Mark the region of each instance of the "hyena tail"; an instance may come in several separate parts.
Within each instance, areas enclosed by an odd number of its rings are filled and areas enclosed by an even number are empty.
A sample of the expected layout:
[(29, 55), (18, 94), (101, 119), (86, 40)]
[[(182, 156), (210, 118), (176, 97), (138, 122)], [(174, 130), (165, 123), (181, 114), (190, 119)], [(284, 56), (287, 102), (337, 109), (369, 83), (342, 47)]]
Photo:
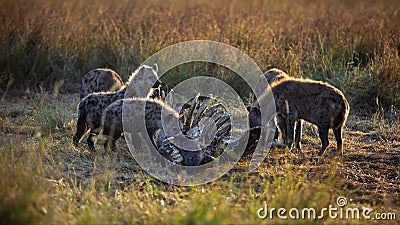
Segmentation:
[(85, 134), (88, 130), (88, 126), (86, 122), (86, 111), (79, 103), (77, 113), (78, 111), (78, 118), (76, 126), (76, 132), (74, 136), (73, 141), (74, 145), (77, 146), (80, 141)]
[(346, 121), (349, 114), (349, 112), (350, 108), (347, 100), (343, 97), (343, 100), (341, 110), (338, 115), (335, 119), (334, 124), (334, 128), (339, 128), (343, 127)]

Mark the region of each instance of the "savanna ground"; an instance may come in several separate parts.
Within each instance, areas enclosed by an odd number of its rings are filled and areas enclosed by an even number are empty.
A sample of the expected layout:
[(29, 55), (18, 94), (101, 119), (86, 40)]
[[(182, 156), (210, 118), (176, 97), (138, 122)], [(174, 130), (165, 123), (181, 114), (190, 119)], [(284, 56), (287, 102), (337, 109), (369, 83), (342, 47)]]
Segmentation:
[[(400, 3), (396, 1), (285, 1), (162, 1), (83, 1), (5, 0), (0, 2), (0, 86), (1, 90), (0, 121), (0, 224), (116, 224), (149, 223), (210, 224), (302, 223), (346, 224), (395, 223), (395, 221), (329, 219), (327, 215), (321, 220), (281, 220), (277, 218), (260, 220), (256, 211), (266, 203), (271, 207), (322, 209), (331, 205), (336, 206), (337, 196), (345, 196), (348, 201), (347, 207), (370, 207), (375, 212), (396, 213), (397, 221), (400, 214), (400, 123), (399, 119), (400, 87)], [(276, 66), (296, 77), (307, 77), (328, 82), (342, 90), (349, 101), (351, 109), (344, 133), (345, 139), (345, 154), (339, 158), (330, 156), (336, 145), (331, 134), (331, 143), (323, 160), (315, 164), (310, 159), (320, 146), (315, 128), (307, 124), (303, 138), (303, 155), (283, 149), (273, 148), (258, 169), (252, 172), (248, 171), (249, 159), (245, 158), (223, 177), (202, 186), (180, 187), (163, 183), (151, 177), (138, 167), (127, 151), (123, 141), (119, 141), (120, 152), (103, 156), (93, 156), (88, 152), (84, 143), (77, 148), (72, 145), (72, 136), (75, 130), (76, 111), (80, 78), (87, 72), (98, 67), (112, 68), (126, 80), (130, 73), (148, 57), (162, 48), (183, 41), (200, 39), (219, 41), (239, 48), (256, 62), (263, 71)], [(249, 95), (239, 78), (228, 71), (219, 74), (217, 67), (199, 63), (181, 66), (168, 72), (163, 81), (166, 89), (193, 75), (211, 75), (226, 81), (246, 99)]]

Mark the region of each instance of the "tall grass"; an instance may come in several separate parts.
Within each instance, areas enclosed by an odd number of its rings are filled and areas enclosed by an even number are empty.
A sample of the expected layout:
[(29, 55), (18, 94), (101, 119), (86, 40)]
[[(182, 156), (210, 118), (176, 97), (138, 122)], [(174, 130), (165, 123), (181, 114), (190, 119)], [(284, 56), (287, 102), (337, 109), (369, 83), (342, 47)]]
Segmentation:
[[(9, 145), (1, 152), (0, 167), (0, 173), (2, 177), (0, 181), (0, 219), (3, 224), (156, 224), (227, 224), (248, 223), (252, 224), (263, 222), (257, 215), (257, 210), (267, 203), (272, 207), (312, 207), (321, 208), (331, 204), (339, 193), (334, 187), (332, 181), (310, 181), (290, 164), (283, 166), (281, 173), (276, 175), (243, 172), (241, 173), (233, 172), (218, 181), (201, 186), (191, 187), (178, 187), (166, 185), (151, 178), (143, 172), (131, 174), (133, 183), (118, 186), (115, 177), (121, 167), (111, 163), (113, 159), (108, 156), (94, 161), (95, 165), (83, 179), (76, 179), (81, 175), (78, 168), (76, 173), (63, 171), (65, 167), (72, 165), (82, 167), (94, 162), (83, 158), (77, 153), (70, 155), (72, 161), (59, 156), (64, 154), (56, 148), (52, 143), (45, 141), (33, 146), (21, 145), (19, 149)], [(265, 222), (281, 223), (286, 221), (266, 218)], [(131, 168), (136, 166), (131, 162), (127, 162)], [(64, 166), (57, 164), (63, 159)], [(319, 221), (308, 220), (313, 224)]]
[[(311, 219), (294, 219), (282, 220), (277, 217), (276, 210), (272, 220), (269, 215), (264, 219), (259, 218), (257, 212), (267, 204), (269, 208), (303, 209), (312, 207), (319, 210), (330, 205), (335, 206), (337, 196), (348, 196), (354, 194), (339, 183), (338, 162), (333, 162), (323, 168), (315, 169), (309, 165), (298, 166), (288, 157), (275, 164), (265, 164), (256, 172), (247, 172), (248, 162), (241, 162), (220, 179), (205, 185), (192, 187), (181, 187), (165, 184), (152, 178), (143, 171), (139, 170), (124, 173), (123, 170), (133, 170), (138, 166), (131, 160), (117, 160), (109, 155), (99, 158), (93, 158), (84, 153), (72, 149), (68, 143), (52, 141), (55, 136), (44, 138), (37, 142), (27, 140), (25, 144), (18, 138), (8, 141), (0, 153), (0, 204), (0, 220), (2, 224), (156, 224), (257, 224), (261, 223), (284, 224), (311, 224), (332, 223), (355, 224), (389, 224), (394, 221), (349, 220), (329, 219), (326, 213), (324, 219), (315, 220)], [(352, 207), (369, 207), (365, 203), (360, 205), (356, 202), (348, 204)], [(385, 209), (398, 214), (398, 207)], [(318, 175), (310, 175), (307, 170)]]
[[(314, 207), (319, 209), (335, 202), (337, 196), (342, 195), (354, 198), (354, 206), (359, 207), (368, 206), (368, 202), (398, 213), (398, 190), (396, 180), (398, 168), (398, 124), (382, 123), (381, 118), (387, 108), (396, 118), (392, 120), (398, 122), (398, 109), (400, 102), (400, 2), (394, 0), (372, 1), (253, 0), (249, 1), (161, 0), (140, 1), (132, 0), (63, 0), (1, 0), (0, 8), (0, 92), (24, 88), (39, 93), (32, 98), (18, 99), (19, 103), (0, 101), (0, 224), (192, 224), (325, 223), (367, 224), (394, 221), (264, 220), (257, 218), (257, 210), (266, 203), (272, 207)], [(219, 179), (206, 185), (193, 187), (178, 187), (165, 184), (152, 178), (139, 168), (131, 158), (111, 155), (93, 156), (83, 147), (74, 147), (71, 140), (74, 130), (75, 107), (79, 99), (67, 95), (56, 96), (59, 91), (71, 91), (85, 73), (97, 67), (110, 67), (126, 78), (144, 60), (160, 49), (179, 42), (199, 39), (219, 41), (237, 47), (253, 58), (263, 71), (273, 67), (281, 68), (296, 77), (308, 77), (328, 82), (343, 90), (351, 105), (352, 111), (370, 115), (377, 112), (372, 121), (351, 121), (345, 133), (348, 157), (346, 161), (317, 165), (303, 164), (282, 160), (277, 149), (256, 172), (247, 172), (248, 162), (244, 161), (237, 164), (234, 169)], [(205, 63), (192, 63), (172, 69), (162, 80), (168, 89), (180, 81), (196, 75), (211, 75), (227, 82), (245, 98), (249, 91), (239, 81), (239, 77), (220, 67)], [(317, 135), (305, 138), (308, 151), (318, 149)], [(358, 205), (360, 198), (370, 198), (367, 203)], [(383, 141), (373, 145), (375, 138)]]
[[(280, 1), (271, 0), (251, 1), (161, 1), (157, 0), (145, 1), (104, 1), (92, 0), (82, 1), (6, 0), (0, 2), (0, 13), (2, 24), (0, 28), (0, 85), (4, 90), (11, 79), (14, 88), (29, 87), (34, 90), (41, 85), (51, 90), (53, 84), (62, 80), (64, 85), (76, 82), (88, 71), (97, 67), (109, 67), (115, 70), (125, 78), (145, 59), (157, 51), (172, 44), (188, 40), (203, 39), (219, 41), (237, 47), (253, 58), (263, 71), (273, 67), (278, 67), (297, 77), (309, 77), (329, 82), (343, 90), (354, 109), (358, 108), (362, 111), (375, 111), (377, 107), (376, 99), (382, 107), (398, 106), (400, 102), (400, 60), (399, 56), (400, 46), (400, 23), (400, 2), (391, 0), (377, 1), (318, 1), (304, 0), (295, 2), (286, 0)], [(192, 69), (185, 74), (194, 74)]]

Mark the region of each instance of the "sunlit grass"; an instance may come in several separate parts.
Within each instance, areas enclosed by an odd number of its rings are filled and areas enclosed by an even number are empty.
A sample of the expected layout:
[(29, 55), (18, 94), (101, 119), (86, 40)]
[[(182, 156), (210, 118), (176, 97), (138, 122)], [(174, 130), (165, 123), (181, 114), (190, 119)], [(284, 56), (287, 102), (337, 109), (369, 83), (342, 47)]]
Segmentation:
[[(110, 1), (90, 0), (86, 1), (0, 0), (0, 89), (2, 93), (0, 107), (0, 224), (210, 224), (309, 223), (377, 224), (394, 221), (314, 220), (262, 220), (257, 217), (257, 210), (267, 204), (272, 207), (314, 207), (318, 209), (334, 204), (338, 196), (346, 196), (352, 206), (365, 207), (399, 213), (398, 170), (400, 79), (400, 18), (398, 1), (291, 1), (287, 0), (235, 1)], [(127, 152), (124, 142), (117, 143), (125, 152), (93, 156), (87, 150), (84, 143), (77, 148), (71, 143), (76, 120), (77, 84), (85, 73), (97, 67), (108, 67), (114, 69), (126, 80), (142, 61), (160, 49), (179, 42), (200, 39), (219, 41), (236, 47), (248, 54), (265, 71), (272, 67), (279, 67), (295, 77), (307, 77), (328, 82), (342, 90), (350, 102), (351, 112), (345, 131), (345, 155), (338, 159), (328, 158), (317, 166), (310, 161), (311, 155), (320, 147), (316, 129), (306, 124), (303, 140), (304, 158), (284, 149), (271, 149), (267, 158), (255, 172), (248, 172), (248, 159), (243, 160), (224, 176), (208, 184), (192, 187), (180, 187), (166, 184), (151, 177), (137, 165)], [(249, 89), (240, 82), (239, 77), (224, 68), (205, 63), (191, 63), (174, 68), (163, 77), (164, 87), (169, 89), (181, 81), (193, 76), (210, 75), (227, 82), (247, 101)], [(22, 97), (12, 98), (7, 95), (20, 92)], [(331, 140), (330, 152), (334, 147)]]
[[(322, 220), (282, 220), (276, 217), (263, 219), (258, 218), (257, 211), (266, 204), (271, 208), (305, 208), (312, 207), (319, 209), (335, 204), (337, 196), (346, 196), (354, 207), (372, 207), (377, 210), (399, 213), (399, 207), (395, 199), (398, 195), (391, 185), (396, 168), (396, 154), (385, 156), (385, 151), (391, 151), (396, 145), (396, 133), (398, 122), (385, 121), (380, 125), (366, 122), (357, 117), (351, 117), (348, 126), (350, 130), (345, 132), (346, 148), (346, 158), (331, 160), (328, 155), (323, 163), (314, 165), (311, 160), (312, 151), (318, 150), (318, 138), (312, 136), (312, 129), (306, 129), (303, 146), (306, 155), (301, 157), (284, 149), (271, 149), (267, 158), (255, 172), (248, 172), (249, 160), (244, 159), (225, 175), (209, 184), (191, 187), (182, 187), (166, 184), (151, 177), (136, 164), (132, 157), (122, 151), (128, 149), (121, 143), (121, 151), (117, 154), (91, 155), (84, 145), (76, 148), (71, 144), (74, 126), (70, 125), (59, 128), (42, 125), (48, 120), (43, 116), (44, 112), (49, 113), (48, 117), (67, 125), (75, 108), (69, 107), (78, 95), (60, 95), (56, 98), (43, 91), (33, 99), (20, 100), (20, 105), (10, 104), (1, 108), (1, 140), (2, 145), (0, 161), (0, 219), (5, 224), (149, 224), (221, 224), (296, 223), (301, 224), (306, 223), (337, 222), (326, 217)], [(378, 166), (382, 170), (359, 170), (364, 156), (375, 160), (364, 165)], [(347, 224), (369, 223), (370, 221), (345, 220), (340, 222)], [(361, 138), (352, 134), (353, 130), (362, 130), (367, 136)], [(370, 144), (375, 141), (379, 143), (387, 143), (386, 150)], [(18, 129), (25, 118), (36, 118)], [(385, 174), (389, 176), (378, 181), (378, 176), (373, 173)], [(36, 135), (36, 127), (41, 127), (42, 135)], [(377, 185), (377, 191), (368, 191), (370, 186)], [(373, 182), (359, 183), (366, 179), (377, 179)], [(364, 148), (370, 149), (368, 153), (364, 152)], [(56, 112), (62, 108), (61, 115)], [(392, 222), (390, 221), (371, 221), (374, 222)], [(41, 107), (41, 102), (47, 103)]]
[[(400, 4), (396, 1), (355, 1), (351, 2), (337, 1), (277, 1), (271, 0), (243, 2), (220, 1), (216, 2), (181, 1), (121, 1), (116, 4), (112, 1), (77, 1), (7, 0), (0, 3), (3, 20), (1, 28), (0, 61), (1, 74), (0, 85), (4, 89), (11, 79), (14, 86), (27, 86), (35, 90), (42, 84), (46, 89), (52, 89), (53, 85), (61, 80), (64, 88), (69, 90), (68, 83), (79, 82), (82, 75), (96, 67), (109, 67), (117, 71), (126, 79), (138, 65), (155, 52), (172, 44), (184, 41), (202, 39), (218, 41), (237, 47), (247, 54), (265, 71), (271, 67), (278, 67), (297, 77), (309, 77), (329, 82), (344, 91), (354, 108), (376, 108), (375, 99), (386, 108), (399, 104), (399, 78), (400, 70), (399, 45), (399, 14)], [(184, 74), (196, 75), (196, 68), (192, 68)], [(209, 70), (210, 76), (218, 76)]]

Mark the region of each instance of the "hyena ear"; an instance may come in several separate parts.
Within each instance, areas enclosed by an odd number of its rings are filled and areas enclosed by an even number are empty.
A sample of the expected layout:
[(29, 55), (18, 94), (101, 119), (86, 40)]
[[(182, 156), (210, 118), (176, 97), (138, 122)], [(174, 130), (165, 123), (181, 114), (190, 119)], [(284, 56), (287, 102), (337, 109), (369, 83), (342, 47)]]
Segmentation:
[(143, 74), (145, 67), (143, 66), (141, 66), (139, 70), (139, 73), (140, 75)]
[(251, 106), (250, 105), (246, 107), (247, 111), (250, 112), (251, 108)]
[(158, 66), (155, 62), (154, 65), (152, 67), (155, 72), (158, 73)]

